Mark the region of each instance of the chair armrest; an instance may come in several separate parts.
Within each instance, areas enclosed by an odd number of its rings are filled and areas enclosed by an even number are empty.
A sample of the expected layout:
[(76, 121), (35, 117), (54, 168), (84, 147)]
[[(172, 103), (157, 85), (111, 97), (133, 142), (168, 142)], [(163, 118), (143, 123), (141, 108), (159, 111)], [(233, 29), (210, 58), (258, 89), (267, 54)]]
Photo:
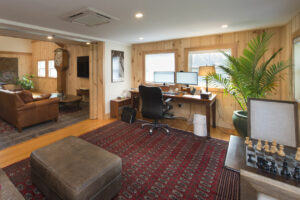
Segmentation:
[(45, 105), (59, 103), (59, 99), (57, 98), (50, 98), (52, 99), (48, 99), (36, 101), (30, 103), (24, 104), (24, 106), (17, 108), (17, 111), (22, 111), (36, 108), (37, 107)]
[(53, 98), (49, 99), (46, 99), (33, 102), (37, 105), (35, 106), (44, 106), (42, 105), (52, 104), (59, 103), (59, 99), (57, 98)]
[(174, 99), (170, 98), (167, 98), (164, 102), (164, 103), (168, 103)]
[(34, 109), (36, 106), (35, 102), (31, 102), (31, 103), (24, 104), (24, 105), (18, 108), (17, 107), (17, 111), (22, 111), (32, 109)]

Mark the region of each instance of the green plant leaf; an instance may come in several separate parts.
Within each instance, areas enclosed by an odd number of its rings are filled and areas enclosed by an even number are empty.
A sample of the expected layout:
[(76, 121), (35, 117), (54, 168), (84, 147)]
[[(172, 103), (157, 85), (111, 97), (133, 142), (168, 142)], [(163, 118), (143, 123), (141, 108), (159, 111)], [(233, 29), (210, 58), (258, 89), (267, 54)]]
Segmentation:
[(264, 98), (276, 89), (277, 83), (283, 77), (278, 74), (285, 69), (291, 66), (282, 61), (275, 63), (273, 63), (274, 60), (282, 50), (281, 48), (274, 53), (264, 62), (262, 62), (262, 59), (268, 50), (268, 46), (273, 35), (273, 34), (265, 32), (249, 41), (248, 46), (243, 51), (243, 55), (237, 58), (222, 52), (227, 59), (227, 62), (225, 66), (219, 66), (225, 75), (226, 73), (226, 78), (219, 74), (210, 74), (207, 79), (212, 83), (221, 84), (224, 88), (224, 93), (232, 95), (239, 104), (243, 110), (247, 110), (247, 104), (248, 98)]

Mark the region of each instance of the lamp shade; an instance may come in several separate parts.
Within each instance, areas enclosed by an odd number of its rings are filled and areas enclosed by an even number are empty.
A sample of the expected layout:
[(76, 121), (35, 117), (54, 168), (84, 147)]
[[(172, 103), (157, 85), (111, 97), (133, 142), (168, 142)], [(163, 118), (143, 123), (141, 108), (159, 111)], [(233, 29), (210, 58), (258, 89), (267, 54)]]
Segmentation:
[(199, 67), (198, 76), (207, 76), (212, 73), (213, 73), (217, 72), (215, 70), (215, 66), (201, 66)]

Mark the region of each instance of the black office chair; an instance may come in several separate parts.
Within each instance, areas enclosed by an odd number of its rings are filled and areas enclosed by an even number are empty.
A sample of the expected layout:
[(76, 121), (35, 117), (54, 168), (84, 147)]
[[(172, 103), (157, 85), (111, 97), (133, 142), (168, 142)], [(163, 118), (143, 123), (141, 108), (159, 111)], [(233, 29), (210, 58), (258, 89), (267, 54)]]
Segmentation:
[(154, 123), (146, 123), (142, 124), (142, 128), (144, 128), (144, 126), (151, 126), (149, 133), (151, 136), (154, 129), (162, 128), (168, 135), (170, 133), (168, 124), (162, 124), (158, 123), (158, 120), (166, 118), (171, 119), (169, 118), (173, 118), (173, 114), (167, 112), (172, 109), (172, 105), (167, 104), (173, 99), (169, 98), (164, 101), (161, 88), (157, 87), (151, 87), (140, 85), (139, 88), (139, 92), (140, 96), (142, 99), (142, 116), (146, 118), (154, 119)]

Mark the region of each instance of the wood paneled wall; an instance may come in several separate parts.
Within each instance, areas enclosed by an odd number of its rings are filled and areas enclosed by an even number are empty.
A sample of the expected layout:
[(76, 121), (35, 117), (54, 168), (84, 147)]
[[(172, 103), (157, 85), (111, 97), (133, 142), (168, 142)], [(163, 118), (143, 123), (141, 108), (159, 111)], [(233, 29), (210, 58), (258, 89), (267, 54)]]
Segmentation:
[[(177, 64), (178, 62), (177, 70), (181, 70), (188, 71), (188, 67), (187, 65), (188, 61), (187, 52), (194, 49), (221, 49), (225, 46), (232, 47), (234, 55), (239, 56), (242, 54), (243, 50), (247, 45), (248, 41), (264, 31), (272, 32), (274, 35), (269, 46), (269, 50), (264, 58), (266, 59), (274, 52), (282, 47), (286, 50), (277, 57), (276, 61), (288, 59), (289, 50), (284, 48), (290, 48), (287, 44), (287, 32), (285, 27), (274, 27), (265, 29), (237, 32), (188, 38), (140, 44), (136, 44), (132, 46), (132, 87), (138, 87), (139, 85), (144, 83), (144, 56), (145, 52), (149, 52), (172, 51), (177, 52)], [(224, 94), (222, 89), (210, 89), (217, 94), (217, 126), (232, 128), (232, 118), (233, 111), (239, 109), (239, 107), (232, 97)], [(270, 98), (277, 99), (290, 99), (290, 92), (291, 88), (290, 79), (291, 73), (287, 70), (282, 73), (286, 78), (278, 83), (277, 91), (270, 95)], [(194, 113), (205, 113), (204, 108), (199, 105), (192, 104), (192, 105), (183, 103), (183, 107), (180, 108), (176, 105), (174, 106), (176, 114), (187, 118), (191, 121)]]
[(37, 41), (33, 41), (32, 44), (32, 72), (36, 77), (34, 80), (35, 82), (35, 89), (39, 92), (47, 93), (56, 92), (57, 88), (57, 78), (37, 77), (38, 74), (37, 69), (37, 62), (41, 60), (53, 60), (54, 58), (54, 50), (60, 47), (54, 43), (50, 42)]
[(70, 94), (76, 95), (76, 90), (80, 88), (89, 88), (89, 78), (78, 78), (77, 75), (77, 57), (80, 56), (89, 56), (89, 47), (80, 46), (76, 45), (66, 45), (65, 49), (69, 52), (69, 67), (67, 71), (67, 93)]
[(31, 72), (32, 54), (30, 53), (11, 52), (6, 52), (0, 51), (0, 57), (17, 58), (18, 58), (18, 73), (19, 77), (23, 76), (25, 74), (29, 74), (33, 73)]
[[(76, 93), (76, 89), (83, 88), (89, 88), (89, 79), (83, 78), (77, 78), (77, 56), (89, 56), (89, 47), (82, 46), (76, 45), (65, 45), (65, 49), (67, 49), (69, 53), (69, 67), (67, 71), (67, 93), (75, 95)], [(32, 73), (37, 75), (37, 62), (40, 60), (49, 60), (54, 59), (54, 50), (61, 47), (56, 44), (52, 42), (34, 41), (32, 44)], [(36, 90), (40, 92), (45, 92), (49, 93), (57, 91), (57, 78), (40, 78), (35, 78), (36, 86)]]
[(89, 56), (90, 69), (89, 73), (90, 77), (90, 119), (99, 119), (101, 120), (105, 118), (105, 89), (104, 72), (105, 46), (104, 42), (99, 42), (95, 43), (92, 43), (90, 49), (90, 58)]

